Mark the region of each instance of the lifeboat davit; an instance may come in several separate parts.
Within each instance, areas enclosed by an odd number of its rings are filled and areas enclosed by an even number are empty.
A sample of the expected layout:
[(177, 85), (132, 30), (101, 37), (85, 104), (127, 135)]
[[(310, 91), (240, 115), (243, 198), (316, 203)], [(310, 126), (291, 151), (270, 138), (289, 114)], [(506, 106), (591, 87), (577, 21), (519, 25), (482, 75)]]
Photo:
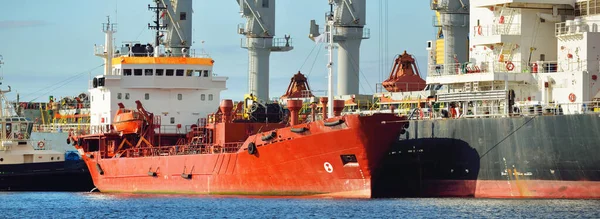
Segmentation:
[(117, 112), (114, 119), (113, 125), (114, 129), (122, 135), (127, 134), (131, 134), (138, 133), (142, 126), (143, 122), (142, 117), (139, 112), (127, 109), (121, 108)]

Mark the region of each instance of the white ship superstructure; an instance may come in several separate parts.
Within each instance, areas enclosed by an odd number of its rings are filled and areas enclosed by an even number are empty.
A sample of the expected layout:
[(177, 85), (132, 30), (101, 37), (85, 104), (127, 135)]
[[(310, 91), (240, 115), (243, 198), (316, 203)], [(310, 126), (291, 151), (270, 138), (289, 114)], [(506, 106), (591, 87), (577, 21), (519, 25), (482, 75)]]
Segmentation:
[[(502, 116), (525, 114), (579, 114), (599, 109), (596, 103), (600, 93), (600, 84), (597, 83), (600, 65), (600, 50), (596, 50), (600, 43), (599, 22), (600, 2), (596, 0), (497, 0), (483, 1), (453, 0), (431, 0), (431, 9), (437, 12), (433, 23), (439, 28), (434, 41), (429, 41), (427, 47), (429, 59), (426, 90), (421, 92), (383, 92), (375, 95), (383, 109), (387, 109), (391, 106), (404, 112), (416, 108), (423, 109), (422, 117), (436, 116), (434, 112), (446, 111), (438, 115), (461, 117)], [(468, 30), (468, 38), (461, 37)], [(467, 49), (468, 56), (460, 51)], [(461, 19), (469, 21), (461, 25)], [(460, 45), (469, 45), (465, 49)]]
[(221, 77), (214, 74), (213, 69), (214, 60), (204, 53), (197, 53), (190, 48), (192, 11), (190, 7), (182, 7), (191, 4), (191, 0), (179, 0), (177, 1), (158, 1), (156, 6), (148, 8), (156, 12), (157, 21), (150, 28), (157, 30), (155, 45), (135, 42), (128, 42), (119, 50), (112, 47), (112, 35), (115, 31), (115, 25), (109, 22), (104, 25), (104, 31), (107, 36), (107, 47), (95, 47), (96, 55), (103, 57), (108, 66), (104, 74), (93, 78), (90, 93), (91, 109), (90, 113), (91, 133), (98, 133), (110, 130), (114, 115), (119, 108), (118, 103), (123, 103), (126, 108), (135, 108), (135, 101), (140, 100), (148, 111), (155, 112), (155, 116), (160, 116), (161, 128), (160, 133), (182, 133), (193, 124), (183, 124), (183, 121), (198, 121), (214, 111), (218, 107), (221, 91), (226, 89), (226, 83), (227, 77)]

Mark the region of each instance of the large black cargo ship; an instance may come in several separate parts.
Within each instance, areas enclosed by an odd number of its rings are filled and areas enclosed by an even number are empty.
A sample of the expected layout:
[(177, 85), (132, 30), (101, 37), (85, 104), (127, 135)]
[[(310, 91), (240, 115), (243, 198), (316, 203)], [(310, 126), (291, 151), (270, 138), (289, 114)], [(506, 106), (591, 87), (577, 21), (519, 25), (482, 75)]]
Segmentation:
[[(379, 180), (389, 188), (382, 196), (434, 197), (547, 198), (600, 198), (600, 103), (599, 62), (600, 50), (596, 49), (600, 36), (596, 28), (600, 23), (595, 17), (598, 13), (587, 10), (597, 0), (565, 1), (538, 1), (534, 3), (522, 1), (500, 3), (493, 1), (443, 0), (430, 2), (431, 10), (435, 11), (434, 26), (436, 30), (435, 39), (427, 43), (428, 61), (426, 82), (419, 77), (414, 57), (404, 53), (397, 58), (389, 78), (381, 84), (383, 89), (374, 96), (381, 110), (388, 110), (409, 115), (409, 125), (390, 151), (382, 175), (389, 177)], [(413, 86), (426, 83), (423, 89)]]
[(382, 193), (394, 197), (402, 196), (409, 197), (492, 197), (497, 198), (520, 197), (553, 198), (600, 198), (600, 135), (600, 114), (588, 114), (545, 116), (533, 116), (510, 118), (485, 118), (426, 120), (412, 120), (400, 140), (393, 147), (385, 161), (385, 172), (391, 172), (395, 174), (382, 174), (390, 177), (383, 179), (392, 189), (382, 189), (393, 192)]

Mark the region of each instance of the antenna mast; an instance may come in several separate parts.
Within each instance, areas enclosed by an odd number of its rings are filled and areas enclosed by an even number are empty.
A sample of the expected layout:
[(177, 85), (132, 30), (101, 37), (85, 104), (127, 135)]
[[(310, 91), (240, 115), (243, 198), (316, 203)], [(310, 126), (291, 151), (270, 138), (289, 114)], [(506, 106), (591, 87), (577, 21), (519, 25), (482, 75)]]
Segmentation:
[(328, 95), (327, 110), (328, 118), (332, 118), (335, 116), (333, 110), (333, 104), (334, 100), (333, 93), (333, 45), (334, 39), (333, 37), (334, 21), (333, 2), (330, 1), (330, 13), (327, 17), (327, 25), (329, 30), (328, 33), (328, 55), (329, 61), (327, 65), (328, 69)]
[[(148, 6), (148, 10), (156, 12), (155, 13), (155, 18), (154, 25), (148, 24), (148, 28), (152, 30), (156, 30), (155, 43), (155, 48), (158, 49), (159, 44), (160, 46), (161, 31), (166, 29), (168, 25), (166, 24), (161, 24), (160, 21), (161, 15), (161, 11), (163, 11), (167, 9), (167, 7), (162, 4), (160, 0), (155, 0), (156, 6), (152, 6), (149, 4)], [(155, 54), (159, 54), (157, 53), (155, 52)]]

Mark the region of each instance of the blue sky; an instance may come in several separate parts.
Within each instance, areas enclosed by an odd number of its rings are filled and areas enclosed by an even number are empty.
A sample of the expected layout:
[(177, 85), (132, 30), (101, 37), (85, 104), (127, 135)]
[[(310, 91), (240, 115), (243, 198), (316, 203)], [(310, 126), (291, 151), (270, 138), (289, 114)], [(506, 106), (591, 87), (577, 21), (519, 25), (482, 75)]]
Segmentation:
[[(153, 31), (146, 29), (153, 15), (146, 7), (154, 1), (148, 0), (67, 0), (56, 1), (20, 0), (3, 2), (0, 12), (0, 51), (5, 63), (0, 69), (4, 77), (4, 86), (9, 85), (20, 94), (23, 101), (46, 101), (49, 95), (57, 97), (76, 95), (87, 91), (89, 77), (103, 73), (103, 68), (95, 68), (103, 63), (102, 59), (93, 55), (93, 44), (104, 44), (104, 35), (101, 31), (101, 23), (105, 22), (108, 14), (118, 25), (115, 44), (120, 46), (122, 41), (152, 42)], [(385, 5), (386, 0), (367, 0), (367, 27), (371, 32), (371, 39), (363, 41), (361, 48), (361, 94), (375, 93), (375, 84), (382, 80), (381, 71), (387, 78), (394, 56), (406, 50), (418, 58), (419, 66), (422, 71), (426, 71), (426, 41), (433, 38), (432, 18), (434, 14), (429, 8), (429, 1), (387, 0), (388, 15), (387, 20), (388, 32), (387, 55), (380, 58), (379, 52), (384, 42), (379, 40), (381, 35), (379, 7)], [(322, 26), (325, 12), (329, 9), (326, 0), (277, 0), (276, 38), (288, 33), (292, 36), (295, 49), (286, 53), (275, 53), (271, 54), (270, 79), (270, 97), (283, 95), (292, 75), (301, 70), (308, 77), (312, 90), (325, 90), (327, 82), (325, 64), (327, 59), (325, 48), (315, 48), (312, 55), (308, 56), (315, 45), (308, 37), (310, 19), (315, 19)], [(229, 77), (227, 84), (228, 89), (222, 93), (222, 98), (241, 99), (247, 90), (247, 51), (239, 47), (242, 36), (236, 33), (237, 25), (246, 21), (239, 15), (239, 7), (235, 0), (194, 0), (194, 49), (202, 48), (201, 41), (205, 42), (203, 47), (215, 60), (214, 73)], [(385, 61), (385, 70), (381, 70), (380, 59)]]

